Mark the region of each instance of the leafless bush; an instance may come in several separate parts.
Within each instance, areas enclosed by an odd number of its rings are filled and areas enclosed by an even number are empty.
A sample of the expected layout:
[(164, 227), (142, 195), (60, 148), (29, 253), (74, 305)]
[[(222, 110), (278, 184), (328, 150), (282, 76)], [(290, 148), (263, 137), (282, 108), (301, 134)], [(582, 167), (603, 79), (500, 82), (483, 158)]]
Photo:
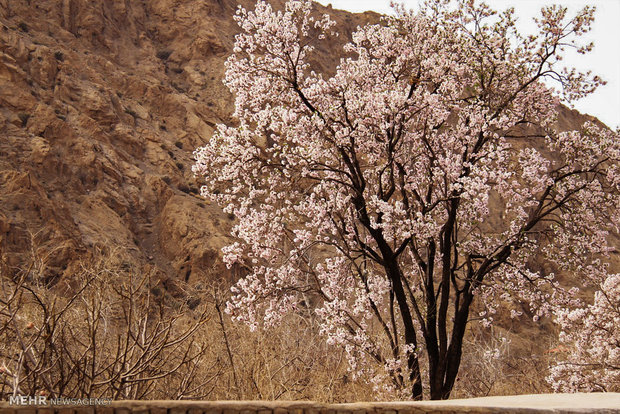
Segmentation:
[(215, 283), (197, 294), (204, 299), (215, 309), (216, 315), (209, 322), (206, 328), (210, 331), (214, 339), (210, 353), (210, 362), (220, 361), (224, 367), (216, 382), (211, 398), (218, 399), (313, 400), (331, 402), (351, 401), (363, 399), (367, 400), (372, 399), (372, 386), (364, 382), (355, 382), (350, 380), (344, 355), (344, 350), (328, 346), (324, 337), (320, 336), (318, 324), (310, 311), (285, 317), (279, 326), (265, 330), (250, 331), (248, 327), (242, 324), (233, 322), (225, 311), (225, 302), (228, 297), (228, 286)]
[(0, 395), (6, 397), (17, 394), (80, 397), (107, 397), (117, 399), (312, 399), (324, 401), (359, 400), (358, 394), (368, 396), (369, 385), (349, 381), (342, 350), (328, 348), (311, 313), (289, 317), (278, 327), (265, 332), (250, 332), (246, 326), (232, 322), (224, 310), (229, 287), (217, 282), (214, 274), (198, 289), (182, 285), (180, 298), (172, 298), (153, 275), (139, 274), (131, 265), (113, 260), (112, 255), (100, 252), (67, 277), (51, 283), (41, 276), (45, 269), (45, 255), (33, 247), (29, 268), (10, 270), (4, 261), (0, 267)]
[[(104, 257), (97, 262), (82, 269), (70, 279), (51, 286), (39, 283), (33, 266), (11, 277), (11, 272), (3, 271), (0, 288), (0, 333), (1, 337), (0, 362), (3, 371), (0, 395), (44, 393), (53, 396), (101, 397), (138, 399), (172, 394), (180, 398), (195, 386), (187, 380), (187, 373), (192, 371), (204, 355), (207, 345), (194, 333), (207, 322), (209, 315), (205, 307), (191, 312), (183, 305), (175, 309), (154, 298), (150, 289), (151, 277), (147, 274), (137, 277), (134, 272), (109, 267)], [(176, 388), (169, 388), (175, 377), (177, 381)]]

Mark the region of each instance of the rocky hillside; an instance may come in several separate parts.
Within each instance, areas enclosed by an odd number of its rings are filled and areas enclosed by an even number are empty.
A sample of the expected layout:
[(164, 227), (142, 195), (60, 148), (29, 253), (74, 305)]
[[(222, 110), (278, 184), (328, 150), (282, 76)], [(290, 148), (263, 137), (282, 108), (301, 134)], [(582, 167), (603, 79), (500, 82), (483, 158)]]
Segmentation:
[[(102, 2), (79, 0), (0, 0), (0, 253), (5, 264), (14, 269), (34, 262), (41, 266), (48, 283), (60, 279), (96, 250), (111, 249), (120, 260), (168, 281), (181, 280), (193, 282), (210, 273), (225, 275), (218, 258), (234, 218), (197, 196), (200, 186), (191, 173), (192, 151), (209, 139), (216, 123), (231, 122), (231, 96), (222, 83), (224, 61), (231, 50), (237, 26), (233, 20), (237, 0), (113, 0)], [(343, 43), (358, 24), (379, 20), (375, 13), (353, 14), (316, 5), (318, 11), (332, 13), (342, 34), (336, 41), (318, 48), (319, 55), (313, 65), (320, 70), (329, 71), (337, 60)], [(559, 128), (576, 128), (586, 117), (563, 107)], [(251, 8), (253, 1), (241, 0), (242, 6)]]
[[(61, 277), (96, 249), (112, 249), (120, 259), (149, 272), (173, 279), (195, 280), (207, 272), (220, 271), (219, 250), (226, 242), (232, 218), (198, 197), (199, 186), (191, 171), (193, 150), (209, 139), (216, 123), (231, 122), (231, 96), (222, 83), (225, 59), (231, 50), (237, 28), (233, 18), (238, 2), (231, 0), (175, 0), (90, 2), (85, 0), (0, 0), (0, 250), (5, 263), (14, 268), (35, 261), (45, 266), (44, 273), (49, 282)], [(346, 34), (368, 19), (378, 19), (376, 14), (354, 15), (332, 10)], [(340, 42), (319, 50), (322, 58), (314, 63), (323, 71), (332, 65), (345, 37)], [(243, 1), (242, 6), (251, 7), (251, 2)], [(316, 5), (322, 13), (328, 9)]]

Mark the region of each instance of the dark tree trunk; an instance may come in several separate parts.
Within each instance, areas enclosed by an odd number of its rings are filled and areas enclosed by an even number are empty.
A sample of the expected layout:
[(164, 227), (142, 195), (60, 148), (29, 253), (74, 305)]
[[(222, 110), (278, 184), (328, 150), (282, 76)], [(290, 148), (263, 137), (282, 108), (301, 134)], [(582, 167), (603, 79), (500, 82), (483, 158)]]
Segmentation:
[[(392, 258), (388, 263), (386, 260), (386, 270), (392, 282), (394, 292), (399, 308), (401, 314), (405, 332), (405, 340), (408, 345), (412, 345), (417, 348), (417, 339), (413, 319), (407, 300), (401, 278), (402, 276), (396, 258)], [(412, 393), (411, 395), (413, 400), (423, 400), (423, 389), (418, 357), (414, 353), (408, 357), (408, 368), (410, 372), (410, 379), (412, 382)]]

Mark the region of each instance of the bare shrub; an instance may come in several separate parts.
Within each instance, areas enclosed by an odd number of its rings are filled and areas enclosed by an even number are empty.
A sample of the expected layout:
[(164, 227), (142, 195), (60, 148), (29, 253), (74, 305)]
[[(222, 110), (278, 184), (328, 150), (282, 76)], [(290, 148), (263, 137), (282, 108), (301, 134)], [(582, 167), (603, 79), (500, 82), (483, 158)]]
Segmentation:
[(215, 283), (208, 288), (199, 293), (215, 310), (216, 314), (205, 327), (213, 336), (212, 347), (207, 359), (214, 365), (219, 361), (224, 366), (216, 382), (211, 398), (218, 399), (311, 400), (330, 402), (337, 402), (373, 399), (372, 385), (365, 381), (357, 382), (351, 380), (347, 367), (344, 349), (329, 347), (321, 336), (316, 318), (309, 311), (290, 315), (283, 319), (279, 325), (266, 330), (250, 331), (246, 325), (232, 322), (229, 315), (225, 311), (225, 301), (229, 298), (228, 285)]
[[(312, 314), (291, 315), (269, 331), (250, 332), (245, 325), (232, 323), (225, 309), (229, 286), (213, 281), (197, 290), (178, 282), (181, 293), (176, 299), (168, 295), (153, 275), (139, 274), (131, 265), (114, 258), (114, 254), (99, 252), (66, 277), (52, 282), (42, 277), (48, 256), (33, 243), (29, 267), (22, 269), (9, 268), (4, 261), (0, 264), (0, 398), (18, 394), (78, 397), (107, 397), (115, 399), (311, 399), (331, 402), (369, 398), (371, 388), (368, 384), (351, 381), (347, 373), (343, 350), (328, 347), (320, 337), (319, 328)], [(204, 276), (216, 281), (215, 274)]]
[[(205, 353), (206, 343), (194, 334), (209, 318), (206, 308), (192, 312), (182, 305), (172, 307), (154, 299), (150, 292), (151, 277), (147, 274), (137, 277), (133, 271), (110, 267), (104, 256), (93, 264), (83, 268), (70, 279), (51, 286), (39, 283), (33, 265), (13, 278), (3, 265), (0, 295), (0, 333), (1, 337), (0, 362), (4, 373), (0, 391), (1, 395), (44, 393), (51, 396), (106, 397), (118, 399), (139, 399), (175, 395), (180, 397), (194, 386), (185, 379)], [(170, 388), (170, 383), (175, 383), (176, 388)]]

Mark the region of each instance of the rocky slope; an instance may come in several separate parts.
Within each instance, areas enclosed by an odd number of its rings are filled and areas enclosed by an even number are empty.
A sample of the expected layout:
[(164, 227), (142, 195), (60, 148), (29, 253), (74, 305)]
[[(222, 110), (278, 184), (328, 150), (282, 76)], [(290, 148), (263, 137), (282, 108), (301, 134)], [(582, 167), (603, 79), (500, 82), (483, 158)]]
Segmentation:
[[(231, 121), (231, 96), (221, 81), (226, 57), (231, 52), (237, 25), (232, 19), (238, 2), (231, 0), (175, 0), (90, 2), (85, 0), (58, 0), (54, 1), (0, 0), (0, 249), (5, 263), (14, 270), (36, 259), (46, 279), (53, 283), (96, 250), (112, 250), (119, 259), (166, 279), (199, 280), (207, 271), (220, 273), (219, 250), (225, 243), (232, 219), (197, 195), (199, 187), (191, 171), (193, 150), (208, 140), (216, 123)], [(332, 10), (347, 35), (359, 24), (378, 17), (372, 13), (357, 15)], [(322, 70), (331, 66), (345, 37), (321, 50), (322, 59), (314, 63)], [(242, 1), (242, 6), (251, 7), (251, 1)]]
[[(48, 282), (53, 282), (68, 274), (83, 260), (99, 250), (112, 250), (119, 260), (167, 280), (199, 281), (208, 273), (227, 275), (218, 259), (233, 219), (197, 196), (199, 185), (191, 171), (193, 149), (208, 140), (216, 123), (231, 122), (231, 96), (221, 81), (226, 57), (231, 51), (237, 26), (232, 18), (237, 6), (235, 0), (113, 0), (102, 2), (79, 0), (0, 0), (0, 253), (7, 268), (16, 269), (35, 262)], [(337, 60), (342, 44), (358, 24), (379, 20), (375, 13), (353, 14), (316, 5), (318, 11), (332, 13), (342, 34), (337, 41), (321, 46), (314, 67), (329, 71)], [(563, 107), (558, 128), (574, 128), (586, 118)], [(253, 0), (240, 0), (244, 7), (252, 7)]]

